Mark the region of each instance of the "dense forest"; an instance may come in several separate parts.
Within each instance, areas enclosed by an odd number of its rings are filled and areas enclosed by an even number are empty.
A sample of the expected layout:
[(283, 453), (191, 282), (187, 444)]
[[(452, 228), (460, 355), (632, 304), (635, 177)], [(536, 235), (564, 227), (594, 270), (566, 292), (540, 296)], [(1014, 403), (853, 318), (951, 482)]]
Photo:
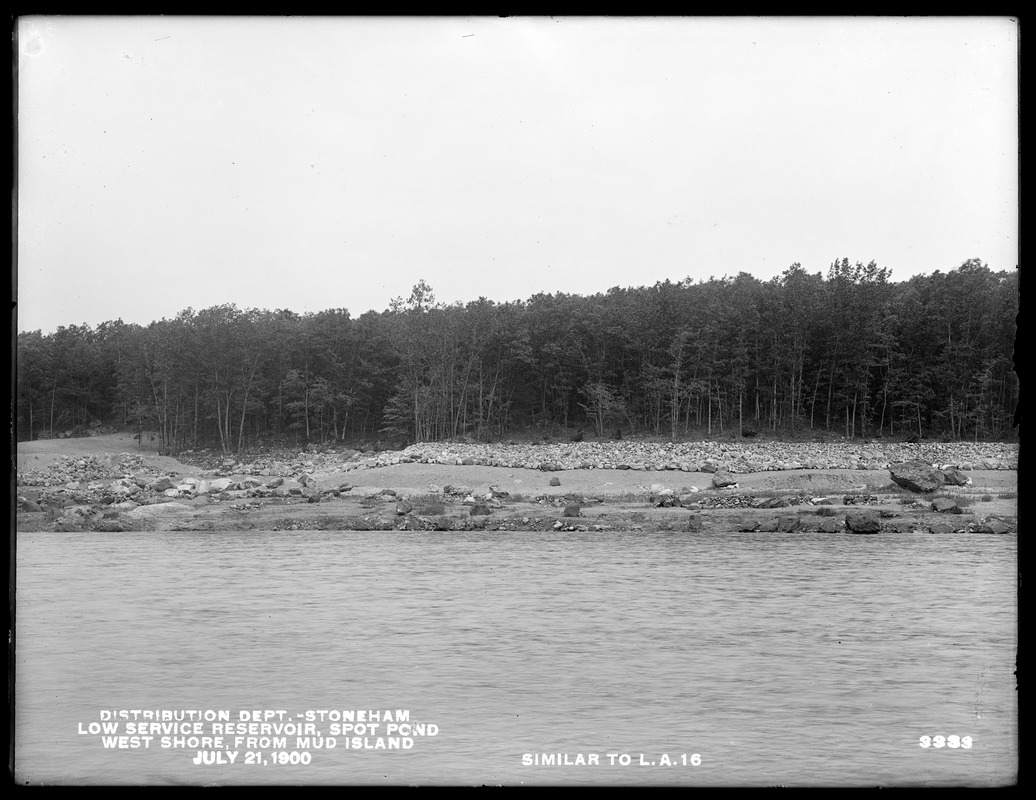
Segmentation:
[(779, 277), (764, 283), (747, 273), (699, 282), (688, 280), (590, 295), (538, 294), (523, 302), (440, 304), (424, 280), (384, 311), (353, 317), (343, 308), (308, 314), (217, 306), (140, 326), (116, 321), (17, 335), (16, 427), (19, 440), (81, 434), (102, 427), (154, 432), (168, 451), (214, 446), (230, 453), (265, 443), (297, 444), (346, 440), (406, 442), (459, 438), (487, 441), (546, 426), (556, 435), (614, 436), (635, 433), (677, 438), (720, 434), (747, 436), (766, 431), (794, 437), (823, 431), (851, 438), (912, 436), (986, 440), (1010, 436), (1019, 390), (1012, 360), (1019, 300), (1018, 272), (993, 272), (976, 259), (955, 269), (892, 283), (888, 269), (839, 260), (823, 276), (794, 264)]

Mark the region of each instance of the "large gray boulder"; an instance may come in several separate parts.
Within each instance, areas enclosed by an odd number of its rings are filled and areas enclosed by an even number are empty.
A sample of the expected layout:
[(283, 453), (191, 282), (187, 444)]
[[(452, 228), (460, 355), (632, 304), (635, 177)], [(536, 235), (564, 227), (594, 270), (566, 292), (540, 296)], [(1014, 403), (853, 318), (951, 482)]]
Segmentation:
[(845, 523), (847, 528), (851, 533), (860, 534), (875, 534), (880, 532), (880, 521), (877, 515), (868, 513), (864, 514), (847, 515)]
[(713, 474), (712, 484), (714, 488), (724, 488), (736, 485), (738, 481), (734, 476), (724, 471), (719, 471)]
[(957, 468), (950, 468), (942, 470), (945, 483), (949, 485), (964, 486), (971, 484), (971, 478)]
[(933, 511), (941, 513), (948, 513), (959, 514), (963, 511), (954, 500), (945, 497), (935, 498), (931, 505)]
[(896, 484), (915, 492), (926, 493), (933, 492), (945, 483), (945, 474), (939, 469), (928, 463), (921, 460), (913, 460), (889, 465), (890, 476)]
[(169, 476), (162, 476), (151, 483), (149, 487), (152, 490), (156, 492), (162, 492), (175, 487), (174, 481)]

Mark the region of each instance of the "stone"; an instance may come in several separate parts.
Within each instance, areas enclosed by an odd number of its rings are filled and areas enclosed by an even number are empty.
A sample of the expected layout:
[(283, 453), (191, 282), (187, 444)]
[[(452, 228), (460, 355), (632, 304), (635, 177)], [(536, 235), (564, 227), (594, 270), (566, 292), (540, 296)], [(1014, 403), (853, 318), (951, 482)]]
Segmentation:
[(552, 477), (549, 482), (549, 486), (556, 487), (561, 485), (560, 479), (556, 477)]
[(472, 516), (487, 516), (491, 514), (490, 508), (484, 504), (478, 503), (472, 505), (469, 513)]
[(801, 526), (800, 520), (797, 516), (788, 514), (790, 515), (783, 515), (778, 517), (778, 523), (777, 530), (781, 532), (794, 532), (800, 530)]
[(958, 514), (962, 513), (962, 510), (954, 500), (944, 497), (938, 497), (931, 504), (931, 509), (936, 512)]
[(915, 492), (926, 493), (934, 491), (943, 485), (945, 480), (945, 473), (927, 462), (917, 459), (909, 461), (891, 464), (889, 469), (892, 480), (898, 485)]
[(838, 519), (829, 517), (821, 520), (817, 527), (819, 532), (826, 533), (834, 533), (839, 532), (842, 528), (842, 524)]
[(737, 479), (727, 472), (718, 471), (713, 475), (712, 484), (714, 488), (723, 488), (735, 485), (737, 484)]
[(579, 504), (570, 504), (565, 506), (563, 514), (566, 517), (580, 517), (581, 507)]
[(405, 515), (411, 513), (414, 507), (408, 502), (403, 502), (397, 503), (395, 510), (397, 515)]
[(958, 469), (952, 468), (942, 470), (944, 477), (945, 483), (949, 485), (964, 486), (971, 484), (972, 482), (971, 478)]
[(865, 513), (867, 514), (853, 514), (847, 515), (845, 522), (846, 527), (851, 533), (860, 534), (874, 534), (880, 532), (880, 520), (876, 514)]
[(176, 485), (171, 478), (164, 476), (157, 479), (150, 484), (149, 488), (157, 492), (165, 492), (166, 490), (173, 489)]
[(946, 522), (936, 522), (930, 524), (928, 527), (928, 531), (933, 534), (949, 534), (954, 532), (955, 530), (954, 526)]
[(686, 529), (691, 532), (699, 532), (703, 530), (704, 524), (700, 516), (692, 514), (688, 519)]
[(991, 534), (1004, 534), (1009, 531), (1009, 527), (1001, 521), (995, 519), (991, 519), (979, 525), (976, 529), (977, 532)]

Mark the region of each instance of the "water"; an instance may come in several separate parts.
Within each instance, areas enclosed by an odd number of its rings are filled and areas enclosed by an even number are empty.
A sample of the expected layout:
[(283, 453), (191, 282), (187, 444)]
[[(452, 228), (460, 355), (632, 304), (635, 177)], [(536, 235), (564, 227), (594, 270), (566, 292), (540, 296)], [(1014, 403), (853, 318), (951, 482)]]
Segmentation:
[[(894, 785), (1004, 785), (1017, 779), (1017, 537), (919, 534), (870, 536), (807, 534), (290, 532), (174, 533), (20, 533), (17, 552), (15, 780), (35, 784), (453, 784)], [(408, 710), (411, 721), (438, 725), (438, 735), (415, 736), (411, 750), (348, 750), (341, 735), (336, 749), (310, 750), (310, 764), (280, 765), (269, 750), (247, 765), (243, 745), (234, 764), (194, 765), (198, 747), (119, 749), (105, 749), (100, 736), (78, 733), (108, 709), (226, 709), (236, 721), (241, 710)], [(598, 755), (597, 765), (523, 766), (522, 755), (542, 754)], [(972, 736), (971, 748), (920, 747), (920, 736)]]

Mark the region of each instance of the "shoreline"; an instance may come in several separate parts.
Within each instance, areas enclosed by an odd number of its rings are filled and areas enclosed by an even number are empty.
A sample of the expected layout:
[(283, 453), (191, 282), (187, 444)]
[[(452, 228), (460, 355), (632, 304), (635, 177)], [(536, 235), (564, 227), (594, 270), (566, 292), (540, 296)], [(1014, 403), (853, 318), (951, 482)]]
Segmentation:
[[(153, 453), (120, 451), (129, 437), (123, 434), (100, 441), (66, 439), (24, 443), (18, 448), (17, 531), (262, 531), (266, 530), (619, 531), (889, 533), (1017, 532), (1017, 443), (845, 443), (711, 442), (659, 443), (632, 441), (521, 445), (423, 444), (366, 457), (353, 451), (283, 452), (253, 455), (242, 460), (205, 453), (186, 453), (181, 461)], [(929, 495), (910, 492), (893, 485), (886, 465), (921, 452), (928, 462), (960, 469), (972, 479), (969, 486), (945, 486)], [(953, 510), (935, 510), (931, 503), (940, 498), (956, 501)], [(727, 488), (716, 488), (717, 474), (731, 481)]]

